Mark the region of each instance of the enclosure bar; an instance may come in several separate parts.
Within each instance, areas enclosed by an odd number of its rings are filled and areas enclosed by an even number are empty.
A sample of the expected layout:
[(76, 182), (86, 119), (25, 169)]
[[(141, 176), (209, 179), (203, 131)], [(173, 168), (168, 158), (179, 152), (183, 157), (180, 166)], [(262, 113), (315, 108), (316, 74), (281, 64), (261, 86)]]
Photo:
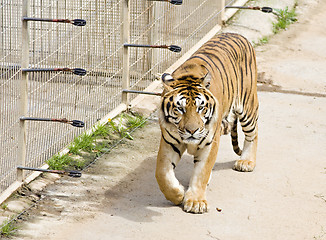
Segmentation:
[[(122, 16), (123, 20), (122, 29), (122, 42), (123, 46), (126, 43), (130, 42), (130, 8), (129, 4), (130, 4), (129, 0), (123, 0), (122, 5)], [(122, 89), (124, 89), (128, 90), (130, 87), (130, 78), (129, 73), (130, 75), (129, 60), (129, 48), (125, 46), (123, 48), (123, 57), (122, 55), (123, 61), (122, 84)], [(126, 92), (122, 92), (122, 103), (128, 106), (129, 104), (129, 97), (127, 93)]]
[[(152, 27), (148, 33), (148, 39), (149, 39), (148, 43), (158, 43), (161, 39), (160, 29), (159, 24), (153, 24)], [(150, 53), (149, 51), (149, 56), (148, 63), (150, 64), (150, 68), (148, 69), (152, 69), (156, 64), (156, 63), (160, 61), (161, 57), (161, 51), (151, 51)], [(156, 23), (158, 17), (159, 19), (161, 12), (162, 9), (153, 4), (152, 11), (150, 11), (151, 14), (148, 19), (148, 24)]]
[(149, 48), (159, 48), (168, 49), (173, 52), (181, 52), (182, 48), (176, 45), (152, 45), (136, 44), (129, 44), (125, 43), (124, 46), (125, 47), (132, 47)]
[(23, 17), (22, 20), (25, 21), (37, 21), (46, 22), (63, 23), (68, 23), (72, 24), (76, 26), (84, 26), (86, 25), (86, 21), (82, 19), (76, 19), (72, 20), (66, 19), (57, 19), (43, 18), (39, 18)]
[(258, 10), (260, 10), (260, 7), (256, 7), (244, 6), (226, 6), (226, 8), (230, 8), (243, 9)]
[(257, 7), (243, 6), (226, 6), (226, 8), (234, 8), (238, 9), (251, 10), (259, 10), (266, 13), (271, 13), (273, 12), (273, 8), (269, 7), (263, 7), (255, 6)]
[[(225, 19), (224, 23), (225, 22), (229, 19), (235, 14), (236, 14), (237, 10), (238, 11), (240, 10), (236, 8), (225, 8)], [(234, 6), (243, 6), (249, 1), (247, 0), (236, 0), (231, 4)]]
[(149, 95), (153, 95), (160, 96), (163, 94), (161, 93), (152, 92), (142, 91), (132, 90), (128, 90), (124, 89), (123, 92), (130, 93), (144, 94)]
[(58, 71), (71, 72), (77, 75), (83, 76), (86, 75), (87, 71), (85, 69), (79, 68), (69, 69), (71, 68), (22, 68), (22, 72), (45, 72)]
[(218, 11), (220, 12), (218, 16), (218, 23), (221, 27), (222, 26), (224, 25), (226, 21), (225, 16), (225, 0), (217, 0)]
[(83, 127), (85, 126), (84, 122), (83, 122), (79, 120), (69, 120), (65, 118), (60, 119), (52, 118), (43, 118), (27, 117), (21, 117), (20, 120), (26, 121), (24, 120), (39, 121), (46, 121), (57, 122), (66, 123), (71, 125), (75, 127)]
[(161, 1), (166, 2), (170, 2), (171, 4), (178, 5), (182, 5), (182, 0), (147, 0), (150, 1), (158, 1), (163, 2)]
[(71, 177), (81, 177), (81, 175), (82, 175), (80, 171), (70, 170), (71, 171), (57, 170), (53, 170), (37, 168), (25, 167), (21, 166), (17, 166), (17, 169), (22, 170), (38, 171), (43, 172), (59, 174), (63, 175), (67, 175)]
[[(19, 110), (20, 115), (24, 117), (27, 113), (28, 105), (28, 72), (23, 72), (22, 70), (22, 74), (20, 84)], [(26, 125), (25, 121), (21, 120), (19, 123), (20, 127), (18, 144), (17, 161), (17, 165), (25, 165), (26, 159), (26, 140), (27, 134)], [(22, 68), (28, 68), (29, 64), (29, 27), (27, 21), (22, 21), (22, 51), (21, 64)], [(22, 13), (23, 17), (27, 17), (29, 15), (30, 7), (30, 0), (22, 0)], [(21, 183), (24, 179), (24, 173), (21, 169), (17, 169), (17, 181)]]

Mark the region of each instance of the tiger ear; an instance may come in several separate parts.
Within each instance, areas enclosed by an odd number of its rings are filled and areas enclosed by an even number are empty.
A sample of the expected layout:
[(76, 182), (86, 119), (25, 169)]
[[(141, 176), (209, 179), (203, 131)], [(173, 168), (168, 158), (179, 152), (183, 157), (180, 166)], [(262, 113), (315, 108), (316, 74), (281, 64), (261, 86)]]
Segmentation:
[(211, 77), (208, 71), (206, 74), (202, 79), (202, 84), (205, 88), (209, 89), (210, 87), (211, 81)]
[(164, 89), (167, 91), (171, 91), (172, 89), (171, 84), (175, 81), (173, 77), (172, 78), (171, 74), (167, 73), (164, 73), (161, 78), (163, 83)]

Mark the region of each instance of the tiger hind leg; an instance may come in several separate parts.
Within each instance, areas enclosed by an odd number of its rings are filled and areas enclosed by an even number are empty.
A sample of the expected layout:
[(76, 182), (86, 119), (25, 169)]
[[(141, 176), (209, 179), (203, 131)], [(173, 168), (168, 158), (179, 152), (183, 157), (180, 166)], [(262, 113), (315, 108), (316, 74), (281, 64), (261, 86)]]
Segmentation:
[(257, 124), (258, 112), (257, 110), (251, 117), (241, 117), (240, 121), (242, 128), (243, 133), (244, 131), (245, 137), (243, 149), (239, 151), (240, 159), (235, 162), (233, 169), (239, 171), (245, 172), (249, 172), (253, 171), (256, 165), (256, 156), (258, 140), (258, 128)]
[(233, 167), (233, 169), (238, 171), (245, 172), (249, 172), (253, 171), (256, 165), (256, 157), (257, 147), (258, 137), (257, 135), (253, 141), (249, 141), (245, 140), (244, 142), (244, 146), (240, 159), (236, 161)]
[(231, 125), (228, 121), (227, 119), (223, 119), (221, 125), (221, 131), (220, 129), (221, 135), (226, 135), (230, 133), (231, 131)]

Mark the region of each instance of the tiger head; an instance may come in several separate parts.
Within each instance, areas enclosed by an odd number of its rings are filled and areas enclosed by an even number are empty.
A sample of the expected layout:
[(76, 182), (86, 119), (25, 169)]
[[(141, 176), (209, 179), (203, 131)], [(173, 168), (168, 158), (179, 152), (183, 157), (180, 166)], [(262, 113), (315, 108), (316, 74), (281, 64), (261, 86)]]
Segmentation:
[(183, 143), (188, 144), (199, 144), (208, 134), (211, 127), (217, 120), (217, 101), (207, 87), (208, 83), (204, 79), (204, 77), (200, 78), (193, 75), (183, 76), (175, 79), (172, 73), (172, 75), (165, 73), (162, 78), (164, 89), (161, 105), (160, 118), (161, 127), (170, 128), (176, 129)]

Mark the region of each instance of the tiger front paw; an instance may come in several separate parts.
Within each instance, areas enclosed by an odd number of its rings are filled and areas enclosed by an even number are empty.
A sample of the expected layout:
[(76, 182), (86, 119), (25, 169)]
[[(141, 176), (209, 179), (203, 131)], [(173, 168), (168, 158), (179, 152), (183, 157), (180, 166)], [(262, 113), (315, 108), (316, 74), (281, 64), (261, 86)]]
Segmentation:
[(237, 160), (233, 167), (233, 169), (238, 171), (245, 172), (249, 172), (253, 171), (256, 165), (256, 163), (252, 161), (248, 160)]
[(208, 211), (208, 205), (205, 197), (197, 197), (192, 193), (187, 192), (186, 194), (183, 202), (184, 206), (183, 208), (185, 212), (199, 214), (201, 214)]
[(181, 184), (178, 188), (168, 189), (170, 190), (165, 189), (161, 189), (165, 196), (167, 200), (171, 201), (172, 202), (176, 205), (178, 205), (182, 204), (184, 197), (184, 189), (182, 185)]

